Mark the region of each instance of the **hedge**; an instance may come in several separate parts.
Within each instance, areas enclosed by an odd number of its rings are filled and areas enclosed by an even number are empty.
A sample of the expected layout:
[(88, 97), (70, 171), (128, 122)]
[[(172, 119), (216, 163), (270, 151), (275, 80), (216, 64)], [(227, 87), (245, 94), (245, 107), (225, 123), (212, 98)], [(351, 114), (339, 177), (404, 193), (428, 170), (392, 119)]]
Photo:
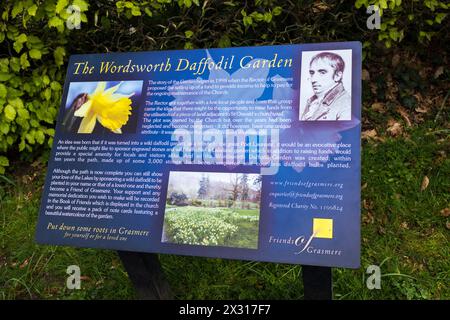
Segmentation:
[[(154, 0), (148, 1), (23, 0), (3, 2), (0, 13), (0, 175), (9, 164), (8, 158), (18, 156), (27, 161), (40, 154), (45, 154), (52, 142), (55, 122), (60, 102), (67, 59), (70, 54), (115, 51), (132, 51), (241, 46), (348, 40), (363, 40), (366, 55), (379, 46), (392, 47), (403, 41), (411, 45), (426, 48), (434, 39), (443, 44), (448, 43), (449, 20), (447, 16), (450, 6), (444, 1), (433, 0), (417, 1), (386, 0), (326, 1), (282, 1), (266, 0), (246, 1)], [(377, 4), (381, 13), (381, 30), (370, 30), (366, 28), (366, 7)]]

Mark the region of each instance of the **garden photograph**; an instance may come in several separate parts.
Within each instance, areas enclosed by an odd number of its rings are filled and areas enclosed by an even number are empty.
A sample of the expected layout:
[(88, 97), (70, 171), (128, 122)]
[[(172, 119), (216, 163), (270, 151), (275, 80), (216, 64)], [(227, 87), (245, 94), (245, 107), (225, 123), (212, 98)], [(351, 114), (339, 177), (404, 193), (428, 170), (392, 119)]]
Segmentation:
[(234, 173), (188, 172), (174, 171), (170, 173), (162, 238), (162, 242), (182, 244), (210, 246), (219, 246), (241, 248), (256, 249), (258, 244), (258, 233), (260, 213), (261, 185), (261, 178), (259, 174)]

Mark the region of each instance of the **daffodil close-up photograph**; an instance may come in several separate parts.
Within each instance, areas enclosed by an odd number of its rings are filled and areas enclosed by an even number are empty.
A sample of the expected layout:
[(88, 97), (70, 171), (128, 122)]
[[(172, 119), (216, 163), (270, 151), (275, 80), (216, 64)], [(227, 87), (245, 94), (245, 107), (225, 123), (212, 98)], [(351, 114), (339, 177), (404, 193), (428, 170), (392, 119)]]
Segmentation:
[(142, 88), (142, 81), (100, 81), (98, 82), (74, 82), (70, 83), (66, 101), (66, 106), (62, 124), (63, 129), (67, 132), (81, 134), (111, 134), (134, 133), (136, 126), (136, 114), (132, 111), (137, 110)]

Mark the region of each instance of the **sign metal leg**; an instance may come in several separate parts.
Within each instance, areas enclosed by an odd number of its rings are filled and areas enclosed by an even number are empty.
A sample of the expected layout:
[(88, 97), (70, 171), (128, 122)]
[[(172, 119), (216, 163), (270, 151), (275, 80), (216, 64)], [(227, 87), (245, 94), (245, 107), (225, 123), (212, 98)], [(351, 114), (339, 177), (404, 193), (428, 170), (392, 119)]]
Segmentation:
[(331, 267), (310, 266), (302, 265), (302, 272), (304, 288), (304, 300), (332, 300), (332, 272)]
[(173, 296), (163, 271), (157, 254), (123, 251), (118, 251), (118, 254), (132, 282), (137, 294), (138, 298), (142, 300), (168, 300), (173, 299)]

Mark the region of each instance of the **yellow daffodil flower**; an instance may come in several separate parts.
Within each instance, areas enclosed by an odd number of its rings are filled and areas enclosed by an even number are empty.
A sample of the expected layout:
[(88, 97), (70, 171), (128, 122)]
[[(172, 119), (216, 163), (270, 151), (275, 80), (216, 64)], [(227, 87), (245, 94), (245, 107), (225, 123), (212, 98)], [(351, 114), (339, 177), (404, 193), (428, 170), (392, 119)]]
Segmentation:
[(115, 86), (105, 90), (106, 82), (99, 82), (94, 92), (88, 96), (88, 100), (75, 111), (74, 115), (78, 117), (83, 117), (77, 133), (92, 133), (96, 124), (97, 119), (101, 125), (109, 129), (115, 133), (121, 133), (121, 127), (127, 123), (131, 112), (131, 99), (129, 99), (133, 94), (128, 95), (116, 94), (115, 92), (122, 83), (122, 82)]

